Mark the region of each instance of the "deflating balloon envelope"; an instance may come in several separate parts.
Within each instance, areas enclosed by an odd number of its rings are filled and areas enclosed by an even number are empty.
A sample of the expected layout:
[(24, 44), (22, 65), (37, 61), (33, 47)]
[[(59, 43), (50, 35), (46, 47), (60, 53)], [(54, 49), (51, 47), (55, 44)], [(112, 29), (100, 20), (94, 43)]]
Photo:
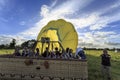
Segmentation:
[[(43, 49), (43, 52), (47, 46), (48, 48), (49, 46), (49, 50), (51, 51), (55, 49), (55, 47), (57, 47), (62, 50), (58, 42), (59, 41), (63, 47), (64, 49), (69, 48), (73, 50), (73, 52), (75, 52), (78, 44), (78, 36), (76, 31), (73, 25), (71, 24), (73, 23), (68, 22), (64, 21), (66, 20), (60, 19), (56, 21), (50, 21), (47, 25), (43, 27), (38, 35), (37, 40), (38, 41), (36, 45), (37, 46), (35, 47), (40, 49), (40, 52), (42, 52), (41, 49)], [(44, 42), (44, 38), (45, 39), (50, 41), (50, 43), (46, 42)], [(42, 39), (43, 41), (43, 42), (41, 41)]]

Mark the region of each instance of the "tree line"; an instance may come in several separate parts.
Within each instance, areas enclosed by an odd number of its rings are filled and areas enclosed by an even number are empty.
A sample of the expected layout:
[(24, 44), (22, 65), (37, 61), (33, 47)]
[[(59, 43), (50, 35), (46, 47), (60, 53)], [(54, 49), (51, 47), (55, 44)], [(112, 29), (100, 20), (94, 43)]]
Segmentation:
[(8, 44), (2, 44), (0, 45), (0, 49), (15, 49), (15, 47), (18, 47), (22, 49), (22, 48), (27, 47), (33, 47), (33, 44), (35, 43), (32, 43), (36, 41), (34, 40), (29, 40), (24, 42), (20, 45), (16, 45), (16, 39), (12, 39), (12, 41)]
[[(20, 45), (16, 45), (16, 39), (12, 39), (12, 41), (8, 44), (2, 44), (0, 45), (0, 49), (15, 49), (15, 47), (18, 47), (22, 49), (22, 48), (26, 47), (30, 47), (34, 48), (35, 46), (35, 44), (36, 40), (32, 39), (33, 40), (28, 40), (24, 42)], [(89, 48), (83, 47), (84, 50), (103, 50), (103, 48)], [(112, 50), (112, 51), (116, 50), (116, 49), (120, 51), (120, 48), (111, 48), (113, 49), (105, 48), (108, 50)]]
[(0, 49), (14, 49), (16, 44), (16, 39), (12, 39), (12, 41), (8, 44), (2, 44), (0, 45)]

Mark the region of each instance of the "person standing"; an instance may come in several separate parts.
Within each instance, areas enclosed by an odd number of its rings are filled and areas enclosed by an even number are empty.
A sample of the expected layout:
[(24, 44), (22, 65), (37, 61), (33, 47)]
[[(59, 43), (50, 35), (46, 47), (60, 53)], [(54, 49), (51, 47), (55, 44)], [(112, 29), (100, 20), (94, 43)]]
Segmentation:
[(83, 49), (79, 47), (79, 48), (76, 49), (76, 53), (75, 56), (77, 59), (81, 59), (85, 60), (86, 58), (86, 57), (85, 53)]
[[(107, 79), (107, 80), (111, 80), (110, 70), (111, 62), (110, 63), (111, 56), (109, 55), (107, 50), (105, 49), (104, 49), (102, 54), (101, 55), (101, 64), (102, 68), (101, 66), (103, 78), (104, 79), (106, 75)], [(106, 79), (105, 78), (105, 80), (106, 80)]]
[(49, 52), (49, 48), (47, 46), (46, 49), (42, 55), (43, 57), (48, 58), (50, 54)]
[(39, 48), (36, 48), (36, 51), (35, 56), (39, 56), (40, 52), (39, 54)]

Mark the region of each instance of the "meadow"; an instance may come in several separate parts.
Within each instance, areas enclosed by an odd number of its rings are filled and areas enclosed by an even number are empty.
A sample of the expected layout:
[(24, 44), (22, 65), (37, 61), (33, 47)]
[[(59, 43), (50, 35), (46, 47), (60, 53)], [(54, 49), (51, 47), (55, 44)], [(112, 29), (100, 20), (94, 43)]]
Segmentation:
[(14, 49), (0, 49), (0, 55), (5, 54), (12, 54), (14, 51)]
[[(88, 66), (88, 76), (89, 76), (88, 80), (103, 80), (102, 76), (101, 75), (101, 59), (100, 55), (102, 54), (102, 50), (85, 50), (87, 56)], [(114, 51), (108, 51), (111, 56), (111, 72), (112, 80), (120, 80), (120, 52), (115, 53)], [(8, 49), (9, 50), (1, 49), (0, 51), (0, 55), (3, 54), (8, 54), (8, 53), (12, 54), (14, 50)]]
[[(88, 76), (89, 76), (88, 80), (103, 80), (101, 73), (101, 59), (100, 55), (102, 54), (102, 50), (97, 50), (99, 51), (95, 50), (87, 50), (85, 51), (87, 55), (88, 65)], [(120, 80), (120, 52), (115, 53), (114, 51), (108, 51), (111, 56), (111, 72), (112, 80)]]

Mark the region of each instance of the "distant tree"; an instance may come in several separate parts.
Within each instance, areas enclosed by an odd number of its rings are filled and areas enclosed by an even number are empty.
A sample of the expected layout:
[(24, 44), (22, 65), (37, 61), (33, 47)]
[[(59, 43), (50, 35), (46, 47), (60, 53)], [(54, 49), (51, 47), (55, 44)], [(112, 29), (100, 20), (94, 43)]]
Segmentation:
[(2, 43), (0, 46), (0, 49), (4, 49), (5, 47), (4, 43), (3, 45)]
[(105, 48), (107, 50), (111, 50), (109, 48)]
[(33, 48), (34, 48), (35, 44), (36, 41), (34, 40), (30, 40), (23, 42), (21, 45), (22, 48), (26, 47)]
[(10, 48), (8, 43), (7, 45), (6, 43), (5, 48), (5, 49), (9, 49)]
[(115, 51), (117, 49), (115, 47), (111, 50)]
[(12, 39), (11, 44), (10, 42), (9, 48), (13, 49), (14, 48), (15, 48), (16, 43), (16, 39)]
[(82, 48), (85, 50), (87, 50), (87, 48), (85, 47)]
[(26, 41), (22, 43), (21, 46), (22, 48), (27, 47), (28, 47), (28, 41)]

